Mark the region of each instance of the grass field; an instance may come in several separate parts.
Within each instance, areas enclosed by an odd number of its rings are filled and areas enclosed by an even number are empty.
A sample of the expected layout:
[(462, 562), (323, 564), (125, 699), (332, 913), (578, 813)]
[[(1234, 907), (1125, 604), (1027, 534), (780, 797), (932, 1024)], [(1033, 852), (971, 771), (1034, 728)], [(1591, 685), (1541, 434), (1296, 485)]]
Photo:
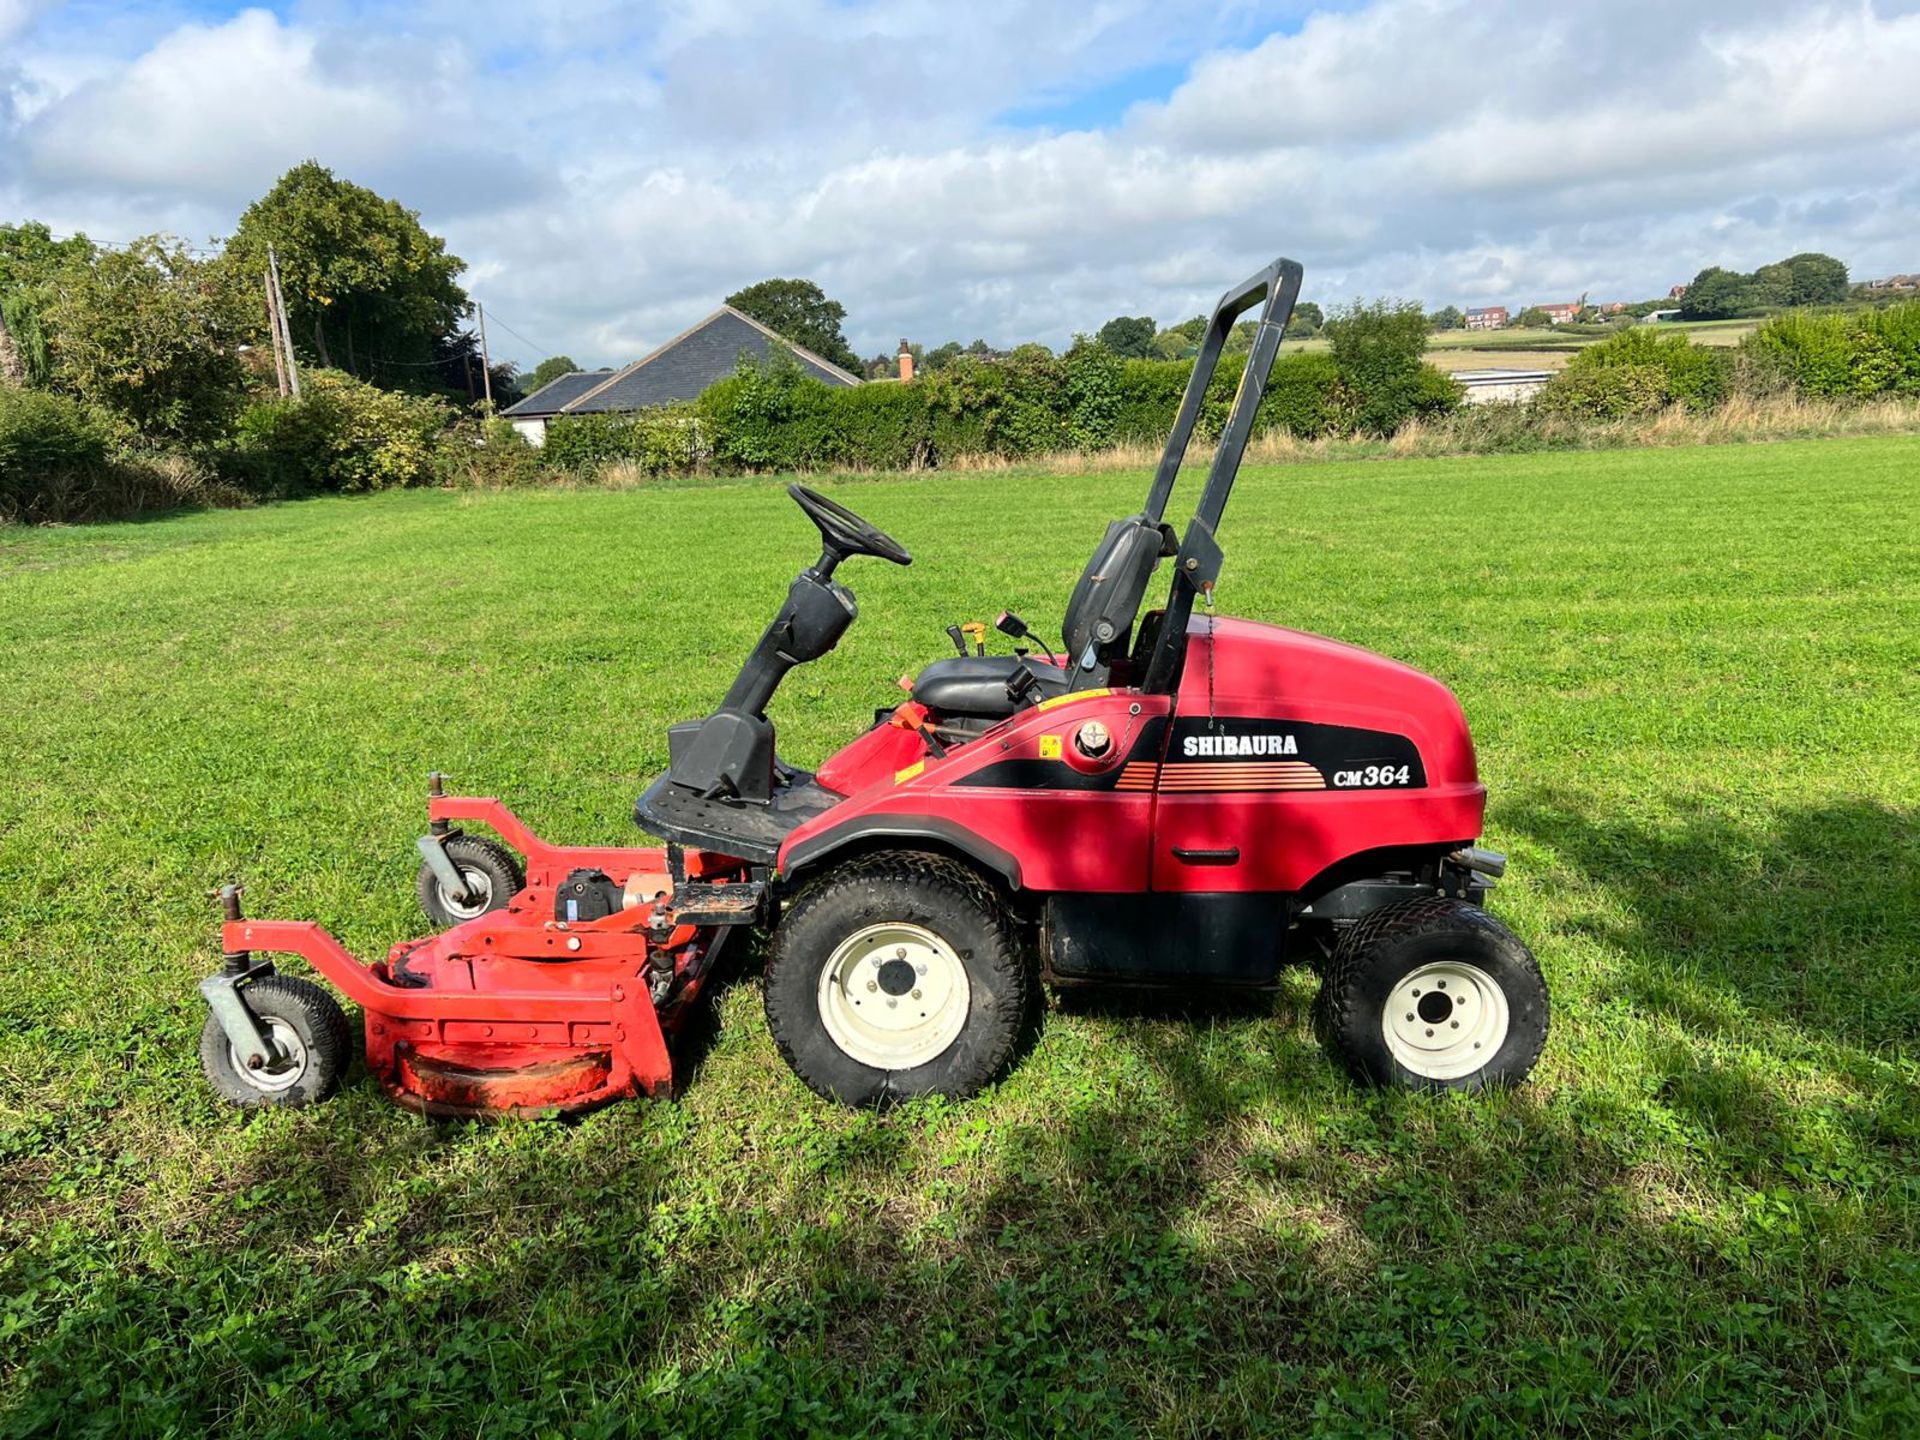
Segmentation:
[[(1534, 1084), (1508, 1097), (1435, 1099), (1356, 1092), (1315, 1048), (1304, 972), (1268, 1003), (1056, 1008), (1021, 1069), (981, 1100), (873, 1116), (824, 1107), (785, 1072), (763, 1027), (753, 956), (722, 985), (679, 1103), (623, 1104), (575, 1124), (433, 1125), (390, 1107), (359, 1072), (331, 1105), (248, 1120), (215, 1104), (196, 1069), (197, 978), (216, 964), (209, 885), (244, 877), (252, 913), (318, 918), (364, 954), (416, 932), (411, 857), (429, 767), (510, 802), (553, 837), (619, 841), (641, 782), (664, 764), (662, 726), (710, 705), (809, 546), (811, 528), (773, 483), (620, 493), (406, 494), (0, 535), (0, 1204), (0, 1434), (893, 1435), (1920, 1434), (1920, 561), (1920, 440), (1883, 440), (1248, 469), (1226, 522), (1223, 609), (1336, 634), (1432, 670), (1462, 697), (1493, 794), (1488, 840), (1513, 860), (1495, 907), (1536, 949), (1555, 993), (1555, 1031)], [(1053, 617), (1104, 519), (1137, 506), (1143, 474), (920, 476), (834, 490), (918, 552), (912, 570), (852, 562), (864, 615), (836, 654), (795, 674), (774, 707), (788, 755), (817, 762), (893, 695), (892, 677), (943, 651), (943, 624), (1011, 608)]]
[[(1551, 327), (1481, 331), (1453, 330), (1434, 333), (1427, 344), (1426, 360), (1446, 372), (1481, 368), (1562, 369), (1578, 351), (1606, 337), (1599, 334), (1577, 334)], [(1725, 321), (1659, 322), (1659, 332), (1683, 334), (1698, 345), (1731, 348), (1759, 327), (1759, 320), (1742, 319)], [(1330, 351), (1329, 341), (1318, 338), (1288, 341), (1288, 350)]]

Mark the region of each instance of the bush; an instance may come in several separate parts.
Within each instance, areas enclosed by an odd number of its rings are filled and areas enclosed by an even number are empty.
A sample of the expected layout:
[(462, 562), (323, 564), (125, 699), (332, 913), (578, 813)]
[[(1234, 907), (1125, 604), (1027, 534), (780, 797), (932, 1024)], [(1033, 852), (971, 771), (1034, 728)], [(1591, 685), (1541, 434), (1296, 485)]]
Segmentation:
[(629, 413), (594, 413), (562, 416), (550, 423), (540, 455), (547, 465), (585, 475), (615, 463), (631, 463), (650, 476), (694, 470), (703, 458), (701, 439), (703, 431), (695, 405), (670, 405)]
[(100, 412), (70, 397), (42, 391), (15, 389), (0, 384), (0, 513), (12, 518), (44, 514), (46, 498), (75, 479), (106, 468), (112, 437), (111, 425)]
[(1693, 345), (1683, 334), (1661, 334), (1655, 328), (1635, 326), (1576, 353), (1566, 368), (1545, 385), (1535, 403), (1548, 413), (1610, 419), (1653, 413), (1679, 402), (1698, 414), (1717, 406), (1729, 392), (1733, 360), (1729, 351)]
[(382, 390), (339, 371), (318, 369), (302, 371), (302, 398), (258, 401), (243, 409), (227, 459), (237, 479), (255, 493), (366, 492), (430, 483), (437, 478), (436, 452), (451, 418), (443, 402)]
[(1862, 398), (1887, 393), (1920, 394), (1920, 301), (1908, 301), (1879, 310), (1821, 313), (1794, 311), (1771, 318), (1743, 343), (1743, 353), (1759, 375), (1814, 398)]
[(1444, 414), (1458, 404), (1458, 388), (1429, 374), (1424, 357), (1430, 331), (1425, 313), (1417, 303), (1384, 301), (1355, 302), (1330, 316), (1322, 329), (1330, 341), (1333, 362), (1345, 397), (1345, 407), (1354, 427), (1376, 435), (1390, 435), (1414, 415)]

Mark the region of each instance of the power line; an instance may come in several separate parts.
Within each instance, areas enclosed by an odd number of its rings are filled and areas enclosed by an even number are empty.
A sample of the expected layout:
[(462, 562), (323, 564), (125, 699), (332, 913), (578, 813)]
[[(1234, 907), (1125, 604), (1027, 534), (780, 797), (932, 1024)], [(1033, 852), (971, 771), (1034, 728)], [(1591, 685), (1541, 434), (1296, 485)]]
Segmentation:
[(541, 355), (542, 358), (550, 358), (558, 352), (530, 340), (505, 322), (496, 311), (491, 318), (492, 323), (515, 337)]

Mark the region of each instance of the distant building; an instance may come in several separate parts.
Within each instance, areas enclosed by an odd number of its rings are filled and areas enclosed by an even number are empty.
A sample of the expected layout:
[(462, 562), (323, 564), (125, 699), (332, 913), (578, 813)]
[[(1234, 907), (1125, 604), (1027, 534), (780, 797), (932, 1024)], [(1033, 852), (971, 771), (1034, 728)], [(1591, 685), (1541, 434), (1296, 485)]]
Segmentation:
[(1867, 282), (1869, 289), (1909, 290), (1920, 289), (1920, 274), (1899, 274)]
[(1577, 302), (1545, 304), (1538, 307), (1547, 315), (1550, 324), (1557, 325), (1574, 321), (1579, 315), (1581, 307)]
[(1509, 308), (1502, 306), (1491, 307), (1469, 308), (1465, 311), (1464, 328), (1471, 330), (1490, 330), (1506, 327), (1510, 322)]
[(1671, 287), (1669, 293), (1669, 299), (1676, 300), (1682, 299), (1687, 291), (1688, 287), (1686, 284), (1678, 284)]
[(759, 321), (726, 305), (639, 360), (617, 371), (574, 372), (559, 378), (501, 413), (534, 445), (542, 445), (551, 421), (570, 414), (623, 413), (695, 398), (708, 387), (733, 373), (743, 355), (763, 363), (774, 343), (785, 347), (808, 376), (833, 386), (854, 386), (863, 381), (803, 347), (790, 343)]
[(1492, 368), (1452, 372), (1450, 377), (1464, 388), (1463, 401), (1468, 404), (1515, 403), (1531, 399), (1551, 378), (1550, 371)]
[(1674, 308), (1651, 311), (1641, 318), (1644, 323), (1657, 323), (1670, 320), (1682, 313), (1679, 309)]
[(1627, 302), (1610, 302), (1596, 307), (1601, 314), (1606, 315), (1622, 314), (1627, 308)]

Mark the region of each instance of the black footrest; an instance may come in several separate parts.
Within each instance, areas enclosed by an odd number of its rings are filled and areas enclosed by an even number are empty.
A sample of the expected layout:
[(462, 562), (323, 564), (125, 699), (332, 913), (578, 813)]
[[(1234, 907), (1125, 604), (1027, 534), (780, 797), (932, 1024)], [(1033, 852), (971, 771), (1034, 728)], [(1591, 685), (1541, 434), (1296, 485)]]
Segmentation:
[(716, 884), (694, 881), (680, 884), (656, 915), (675, 925), (683, 924), (706, 926), (758, 925), (765, 919), (770, 902), (767, 884), (763, 880)]

